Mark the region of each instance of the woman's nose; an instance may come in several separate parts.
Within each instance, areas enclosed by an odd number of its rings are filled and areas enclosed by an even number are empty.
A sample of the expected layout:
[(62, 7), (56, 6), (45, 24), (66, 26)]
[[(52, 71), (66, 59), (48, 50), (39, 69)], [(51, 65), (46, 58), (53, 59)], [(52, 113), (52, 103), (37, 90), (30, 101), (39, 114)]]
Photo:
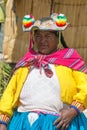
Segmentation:
[(46, 38), (47, 37), (42, 37), (41, 39), (41, 43), (45, 43), (47, 41)]

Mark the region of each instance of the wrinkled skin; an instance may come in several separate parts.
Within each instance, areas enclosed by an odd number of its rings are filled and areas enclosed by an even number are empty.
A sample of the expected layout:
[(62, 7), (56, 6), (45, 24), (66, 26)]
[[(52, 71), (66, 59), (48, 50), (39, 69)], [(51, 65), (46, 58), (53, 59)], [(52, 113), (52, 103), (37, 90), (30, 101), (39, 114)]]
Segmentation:
[(54, 123), (55, 126), (56, 124), (56, 128), (60, 128), (60, 130), (66, 130), (68, 127), (73, 118), (77, 116), (77, 112), (72, 108), (65, 108), (67, 109), (62, 109), (60, 112), (60, 116)]
[(40, 54), (47, 55), (52, 53), (56, 51), (57, 50), (58, 42), (58, 37), (51, 31), (43, 31), (37, 30), (34, 35), (34, 41), (37, 49)]

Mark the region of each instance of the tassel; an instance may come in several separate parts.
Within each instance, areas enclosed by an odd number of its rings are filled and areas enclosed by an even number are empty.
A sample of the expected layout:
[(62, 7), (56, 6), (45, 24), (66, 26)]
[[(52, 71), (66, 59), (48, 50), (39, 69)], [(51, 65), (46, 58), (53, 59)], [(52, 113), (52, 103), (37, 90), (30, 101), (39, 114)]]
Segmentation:
[(59, 30), (59, 39), (58, 46), (58, 50), (61, 50), (63, 47), (61, 43), (61, 32)]

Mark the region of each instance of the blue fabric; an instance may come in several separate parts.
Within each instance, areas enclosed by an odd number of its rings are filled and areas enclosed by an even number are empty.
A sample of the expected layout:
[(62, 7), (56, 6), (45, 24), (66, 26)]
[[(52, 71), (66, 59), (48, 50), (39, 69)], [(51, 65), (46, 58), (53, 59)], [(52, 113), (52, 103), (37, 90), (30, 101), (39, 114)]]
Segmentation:
[[(12, 118), (7, 130), (60, 130), (55, 128), (57, 127), (54, 125), (53, 126), (53, 122), (58, 118), (58, 116), (54, 116), (49, 114), (40, 114), (38, 119), (34, 122), (32, 126), (31, 127), (28, 119), (28, 114), (30, 113), (26, 112), (22, 113), (18, 112), (15, 112)], [(87, 119), (84, 115), (83, 113), (81, 114), (75, 118), (73, 120), (67, 129), (68, 130), (87, 130)]]
[(83, 113), (80, 114), (80, 115), (73, 119), (70, 125), (67, 130), (87, 130), (87, 119)]

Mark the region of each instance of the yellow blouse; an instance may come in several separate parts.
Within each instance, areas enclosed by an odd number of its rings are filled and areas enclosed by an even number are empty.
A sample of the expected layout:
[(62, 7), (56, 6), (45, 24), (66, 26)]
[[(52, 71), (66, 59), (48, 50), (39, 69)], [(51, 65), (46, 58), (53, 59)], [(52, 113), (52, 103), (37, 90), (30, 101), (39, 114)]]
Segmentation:
[[(58, 78), (60, 82), (61, 90), (61, 98), (63, 102), (68, 104), (72, 104), (73, 101), (75, 101), (79, 102), (83, 104), (86, 109), (87, 107), (87, 75), (81, 72), (73, 70), (70, 68), (64, 66), (58, 65), (60, 66), (55, 66), (56, 73)], [(16, 108), (18, 104), (19, 98), (20, 93), (24, 83), (26, 79), (29, 72), (29, 68), (25, 67), (22, 68), (22, 67), (17, 70), (16, 70), (11, 79), (2, 97), (0, 101), (0, 113), (3, 114), (10, 116), (12, 116), (14, 108)]]

